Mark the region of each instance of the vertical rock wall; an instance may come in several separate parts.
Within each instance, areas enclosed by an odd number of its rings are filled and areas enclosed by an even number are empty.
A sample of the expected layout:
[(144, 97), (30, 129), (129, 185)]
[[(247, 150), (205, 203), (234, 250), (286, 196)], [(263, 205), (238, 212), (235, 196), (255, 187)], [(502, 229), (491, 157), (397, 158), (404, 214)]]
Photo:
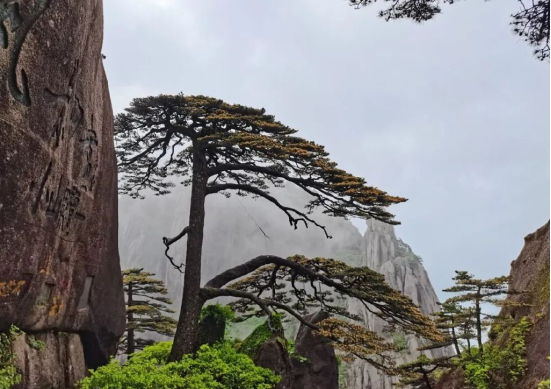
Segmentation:
[(535, 388), (539, 382), (550, 377), (550, 364), (549, 359), (550, 349), (550, 224), (549, 222), (524, 238), (525, 244), (517, 259), (511, 263), (511, 288), (525, 293), (508, 296), (508, 301), (521, 306), (505, 306), (499, 314), (504, 317), (510, 317), (517, 321), (527, 316), (533, 324), (526, 338), (527, 360), (527, 370), (525, 375), (517, 385), (517, 389), (528, 389)]
[[(73, 364), (84, 359), (90, 368), (106, 361), (110, 353), (114, 352), (125, 325), (123, 296), (117, 245), (117, 188), (116, 165), (113, 142), (113, 117), (101, 55), (103, 20), (101, 0), (30, 0), (1, 1), (0, 6), (0, 330), (6, 330), (10, 324), (45, 337), (46, 350), (55, 351)], [(41, 369), (30, 370), (32, 363), (21, 366), (28, 380), (42, 383), (26, 387), (40, 388), (52, 380), (40, 378), (40, 374), (50, 374)], [(60, 364), (53, 356), (43, 352), (39, 365)], [(68, 378), (56, 388), (66, 387), (74, 378)], [(60, 339), (59, 332), (78, 335)], [(85, 366), (74, 366), (80, 376)]]
[[(365, 233), (360, 256), (358, 266), (366, 266), (384, 275), (391, 286), (408, 296), (418, 305), (423, 313), (427, 315), (438, 311), (437, 298), (420, 258), (414, 254), (409, 246), (396, 237), (394, 227), (374, 220), (367, 221), (368, 228)], [(350, 310), (360, 315), (365, 326), (374, 331), (395, 342), (402, 349), (397, 356), (397, 364), (405, 363), (416, 359), (420, 353), (417, 349), (421, 346), (419, 339), (399, 332), (394, 333), (385, 331), (385, 323), (366, 310), (361, 304), (352, 300), (349, 304)], [(357, 360), (347, 369), (344, 387), (351, 389), (392, 389), (392, 378), (381, 373), (363, 361)], [(423, 352), (430, 357), (438, 357), (452, 350), (434, 350)]]

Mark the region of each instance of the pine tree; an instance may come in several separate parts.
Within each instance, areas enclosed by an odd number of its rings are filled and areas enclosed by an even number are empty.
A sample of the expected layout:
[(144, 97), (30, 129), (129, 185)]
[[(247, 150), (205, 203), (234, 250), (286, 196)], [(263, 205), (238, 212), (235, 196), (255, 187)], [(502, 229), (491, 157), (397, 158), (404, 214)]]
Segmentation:
[(448, 347), (453, 345), (457, 355), (461, 354), (458, 331), (461, 324), (459, 320), (462, 308), (456, 303), (452, 303), (447, 301), (440, 304), (440, 310), (432, 314), (434, 320), (437, 328), (442, 331), (444, 341), (439, 343), (432, 343), (421, 348), (420, 350), (429, 350)]
[[(512, 14), (512, 20), (510, 24), (513, 28), (513, 32), (530, 45), (535, 47), (534, 54), (539, 60), (549, 59), (550, 51), (550, 0), (518, 0), (518, 8), (517, 12)], [(432, 19), (437, 15), (441, 13), (441, 4), (453, 5), (457, 0), (444, 0), (443, 2), (438, 0), (393, 0), (391, 6), (379, 11), (379, 16), (386, 20), (409, 19), (421, 23)], [(373, 0), (349, 0), (349, 3), (357, 8), (368, 6), (376, 2)], [(391, 0), (384, 0), (387, 2)]]
[(443, 303), (439, 304), (441, 307), (440, 311), (434, 313), (433, 315), (436, 326), (442, 333), (444, 341), (439, 343), (431, 343), (420, 348), (420, 350), (430, 350), (453, 346), (457, 356), (461, 355), (463, 349), (470, 353), (471, 343), (471, 339), (476, 338), (475, 330), (475, 320), (474, 309), (470, 307), (464, 307), (453, 301), (447, 300)]
[[(177, 236), (163, 239), (166, 249), (165, 254), (174, 267), (185, 274), (181, 309), (170, 360), (178, 360), (196, 349), (201, 308), (210, 299), (222, 296), (243, 298), (260, 306), (267, 315), (271, 309), (286, 307), (303, 320), (303, 316), (286, 303), (279, 301), (276, 289), (269, 298), (260, 298), (257, 293), (275, 288), (270, 279), (254, 293), (223, 287), (238, 279), (233, 276), (246, 277), (258, 271), (258, 276), (279, 279), (279, 274), (285, 274), (293, 280), (299, 277), (310, 283), (320, 282), (334, 289), (338, 293), (358, 298), (369, 308), (385, 320), (410, 328), (415, 332), (434, 335), (435, 327), (409, 299), (391, 293), (395, 301), (381, 292), (389, 290), (380, 276), (362, 268), (346, 270), (346, 278), (360, 284), (344, 284), (338, 272), (344, 270), (339, 262), (295, 257), (285, 259), (273, 256), (261, 256), (216, 277), (201, 287), (202, 251), (206, 197), (214, 194), (252, 196), (280, 209), (292, 228), (313, 226), (321, 229), (328, 239), (331, 234), (311, 214), (317, 208), (330, 216), (344, 217), (373, 218), (387, 223), (398, 224), (386, 209), (390, 205), (406, 201), (367, 184), (365, 180), (338, 168), (336, 163), (330, 160), (323, 146), (296, 136), (296, 131), (277, 121), (264, 110), (229, 104), (217, 99), (203, 96), (185, 96), (181, 94), (134, 99), (126, 112), (117, 116), (115, 123), (115, 135), (122, 193), (141, 199), (146, 189), (157, 195), (168, 194), (175, 181), (192, 187), (188, 223)], [(270, 193), (270, 187), (281, 187), (291, 183), (311, 196), (304, 209), (286, 206)], [(169, 254), (170, 246), (185, 236), (187, 241), (185, 262), (177, 265)], [(324, 304), (328, 302), (320, 289), (314, 292), (296, 289), (297, 293), (307, 293), (299, 303), (307, 305), (311, 303)]]
[(434, 372), (439, 369), (452, 367), (456, 366), (451, 361), (451, 357), (443, 357), (432, 359), (422, 354), (414, 361), (398, 366), (394, 373), (396, 375), (400, 377), (396, 387), (414, 387), (417, 389), (434, 389)]
[[(504, 298), (500, 298), (499, 296), (516, 293), (508, 289), (509, 281), (509, 276), (503, 276), (485, 280), (477, 279), (472, 275), (465, 271), (456, 271), (456, 276), (452, 279), (455, 281), (455, 285), (442, 291), (447, 292), (459, 294), (447, 300), (450, 303), (468, 303), (472, 304), (472, 311), (464, 311), (463, 315), (474, 317), (476, 338), (480, 352), (483, 352), (483, 345), (482, 338), (484, 330), (491, 322), (491, 316), (482, 313), (482, 304), (487, 303), (500, 306), (504, 303)], [(469, 335), (465, 331), (464, 335)]]
[(129, 355), (153, 343), (153, 341), (148, 339), (136, 336), (138, 333), (142, 334), (148, 332), (156, 333), (166, 336), (173, 336), (176, 325), (176, 321), (166, 314), (175, 313), (166, 306), (172, 304), (171, 300), (165, 297), (168, 293), (163, 281), (153, 278), (155, 274), (142, 271), (143, 269), (134, 268), (122, 271), (124, 289), (126, 296), (127, 318), (126, 335), (119, 345), (119, 352), (124, 353)]

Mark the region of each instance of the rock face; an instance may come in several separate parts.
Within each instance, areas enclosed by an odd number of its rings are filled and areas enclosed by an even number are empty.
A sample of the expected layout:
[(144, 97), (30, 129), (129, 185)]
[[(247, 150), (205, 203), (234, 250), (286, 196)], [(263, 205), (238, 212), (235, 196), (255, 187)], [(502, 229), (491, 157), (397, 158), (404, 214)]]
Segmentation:
[[(79, 335), (74, 333), (61, 333), (47, 332), (36, 335), (28, 336), (21, 336), (16, 339), (13, 347), (16, 354), (16, 364), (24, 367), (23, 382), (17, 387), (30, 388), (67, 388), (84, 376), (86, 372), (83, 347)], [(44, 347), (36, 346), (38, 340), (44, 342)]]
[(294, 377), (293, 366), (289, 355), (286, 349), (278, 338), (272, 338), (260, 344), (253, 359), (256, 365), (269, 369), (281, 377), (281, 381), (273, 389), (292, 389)]
[(525, 303), (531, 306), (517, 307), (505, 307), (500, 314), (509, 315), (518, 320), (527, 315), (533, 324), (526, 340), (528, 370), (525, 376), (518, 384), (517, 389), (534, 389), (542, 379), (549, 379), (550, 362), (547, 358), (550, 354), (550, 272), (550, 222), (525, 237), (525, 245), (518, 257), (511, 265), (511, 289), (529, 291), (525, 294), (508, 296), (508, 299), (518, 303)]
[[(113, 352), (125, 325), (123, 296), (117, 245), (117, 188), (116, 165), (113, 142), (113, 115), (101, 55), (103, 21), (101, 0), (78, 1), (60, 0), (0, 1), (0, 330), (5, 330), (13, 323), (23, 330), (44, 335), (47, 350), (59, 350), (39, 361), (42, 366), (72, 365), (74, 374), (55, 387), (64, 388), (84, 371), (83, 359), (90, 368), (106, 361), (109, 354)], [(21, 366), (30, 382), (42, 382), (42, 376), (51, 373), (25, 364)], [(67, 339), (57, 336), (57, 332), (68, 332)]]
[[(423, 313), (427, 315), (438, 311), (437, 298), (420, 258), (414, 254), (409, 246), (395, 236), (394, 227), (374, 220), (369, 220), (367, 230), (364, 235), (360, 254), (355, 265), (368, 267), (384, 275), (391, 286), (408, 296), (418, 305)], [(395, 333), (389, 333), (385, 331), (385, 323), (366, 310), (361, 304), (352, 300), (349, 304), (349, 310), (360, 315), (365, 326), (392, 341), (401, 349), (396, 359), (398, 364), (405, 363), (416, 359), (421, 354), (417, 350), (421, 345), (417, 338), (399, 332)], [(392, 389), (393, 378), (381, 373), (370, 365), (360, 360), (356, 360), (346, 371), (344, 387), (351, 389)], [(431, 357), (440, 357), (452, 350), (434, 350), (422, 352)]]
[[(339, 378), (338, 365), (334, 349), (326, 339), (318, 335), (314, 334), (311, 328), (301, 325), (298, 332), (295, 342), (295, 348), (298, 355), (307, 359), (306, 361), (301, 361), (297, 359), (293, 359), (294, 373), (295, 377), (293, 387), (293, 389), (338, 389), (339, 385)], [(320, 311), (309, 315), (306, 319), (314, 325), (330, 316), (325, 312)]]
[[(531, 328), (526, 337), (526, 358), (528, 367), (525, 376), (511, 389), (535, 389), (542, 380), (549, 379), (549, 372), (550, 366), (548, 358), (550, 354), (550, 335), (549, 331), (550, 323), (550, 224), (549, 222), (524, 238), (525, 244), (517, 259), (511, 263), (511, 289), (518, 291), (524, 291), (524, 293), (507, 296), (508, 301), (521, 304), (521, 306), (504, 306), (499, 315), (505, 317), (510, 317), (517, 321), (527, 316), (532, 324)], [(471, 389), (466, 384), (461, 369), (457, 369), (444, 376), (437, 384), (436, 389)], [(505, 337), (495, 341), (498, 345), (505, 344), (508, 339)]]

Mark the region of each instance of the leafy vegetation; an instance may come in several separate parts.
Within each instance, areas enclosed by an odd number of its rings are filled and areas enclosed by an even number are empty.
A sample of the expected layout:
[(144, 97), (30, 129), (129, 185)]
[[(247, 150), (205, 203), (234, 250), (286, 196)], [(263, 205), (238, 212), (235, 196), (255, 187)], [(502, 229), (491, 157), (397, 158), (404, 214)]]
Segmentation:
[(235, 315), (233, 311), (230, 306), (226, 305), (222, 305), (217, 303), (218, 304), (210, 304), (202, 308), (200, 316), (200, 322), (208, 318), (209, 318), (217, 322), (221, 322), (226, 323), (235, 319)]
[(283, 327), (281, 315), (274, 314), (262, 324), (257, 327), (242, 343), (239, 351), (247, 355), (252, 358), (261, 344), (273, 337), (283, 338)]
[(12, 325), (8, 332), (0, 334), (0, 389), (10, 389), (15, 385), (21, 382), (22, 376), (18, 373), (14, 363), (15, 355), (12, 350), (12, 346), (14, 338), (19, 332), (18, 328)]
[(108, 365), (98, 368), (81, 382), (81, 389), (125, 389), (129, 388), (136, 389), (269, 389), (279, 382), (280, 378), (271, 371), (254, 365), (253, 361), (247, 356), (237, 352), (228, 341), (214, 346), (202, 345), (195, 355), (185, 355), (180, 361), (172, 362), (167, 361), (172, 346), (171, 342), (162, 342), (144, 348), (143, 352), (137, 352), (124, 365), (113, 359)]
[[(499, 297), (519, 293), (508, 289), (509, 277), (498, 277), (487, 280), (480, 280), (464, 271), (458, 271), (454, 277), (455, 285), (443, 290), (457, 295), (442, 303), (440, 311), (434, 314), (435, 323), (442, 333), (443, 341), (427, 344), (419, 350), (428, 350), (453, 347), (456, 352), (455, 356), (431, 359), (423, 354), (415, 361), (398, 366), (393, 373), (399, 377), (399, 386), (413, 385), (421, 389), (431, 389), (445, 370), (453, 366), (460, 367), (468, 384), (478, 389), (507, 389), (521, 380), (527, 370), (526, 349), (526, 337), (530, 330), (532, 324), (528, 316), (516, 321), (510, 316), (495, 316), (482, 311), (483, 304), (491, 304), (499, 306), (520, 306)], [(491, 341), (483, 344), (482, 339), (486, 332)], [(476, 338), (477, 346), (470, 344)]]
[(35, 338), (35, 336), (31, 335), (27, 335), (26, 337), (26, 341), (29, 346), (34, 349), (39, 351), (43, 349), (45, 347), (45, 343), (42, 341)]
[(407, 351), (408, 349), (408, 345), (407, 341), (403, 332), (391, 332), (391, 337), (393, 341), (394, 347), (395, 347), (397, 351), (402, 353)]
[(544, 380), (539, 383), (537, 389), (550, 389), (550, 385), (551, 381), (549, 380)]

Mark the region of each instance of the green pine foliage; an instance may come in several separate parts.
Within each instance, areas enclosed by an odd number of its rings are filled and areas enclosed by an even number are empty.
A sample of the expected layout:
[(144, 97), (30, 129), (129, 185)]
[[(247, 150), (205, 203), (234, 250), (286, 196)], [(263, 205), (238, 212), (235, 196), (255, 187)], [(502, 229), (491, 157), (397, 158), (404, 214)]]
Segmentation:
[(394, 374), (399, 377), (399, 381), (395, 385), (400, 388), (413, 386), (413, 387), (421, 389), (433, 389), (438, 373), (441, 369), (453, 366), (450, 357), (430, 358), (423, 354), (422, 354), (414, 361), (403, 364), (397, 367)]
[(256, 366), (248, 356), (237, 352), (228, 341), (214, 346), (203, 345), (195, 355), (185, 355), (181, 361), (167, 363), (168, 356), (173, 342), (162, 342), (151, 346), (145, 347), (143, 351), (135, 353), (129, 361), (122, 365), (118, 360), (113, 360), (107, 365), (90, 371), (90, 376), (85, 378), (81, 383), (80, 389), (125, 389), (129, 388), (136, 389), (271, 389), (279, 382), (280, 378), (268, 369)]
[(121, 341), (119, 345), (119, 351), (122, 353), (131, 354), (154, 342), (138, 335), (148, 332), (151, 332), (166, 336), (173, 336), (177, 322), (170, 315), (175, 312), (167, 306), (173, 303), (169, 298), (165, 297), (168, 293), (163, 281), (153, 278), (155, 274), (143, 271), (143, 269), (134, 268), (122, 271), (124, 289), (126, 296), (127, 320), (126, 335)]
[(15, 326), (12, 326), (8, 332), (0, 334), (0, 389), (9, 389), (20, 382), (21, 382), (22, 376), (18, 373), (14, 363), (15, 357), (12, 348), (12, 344), (19, 331)]

